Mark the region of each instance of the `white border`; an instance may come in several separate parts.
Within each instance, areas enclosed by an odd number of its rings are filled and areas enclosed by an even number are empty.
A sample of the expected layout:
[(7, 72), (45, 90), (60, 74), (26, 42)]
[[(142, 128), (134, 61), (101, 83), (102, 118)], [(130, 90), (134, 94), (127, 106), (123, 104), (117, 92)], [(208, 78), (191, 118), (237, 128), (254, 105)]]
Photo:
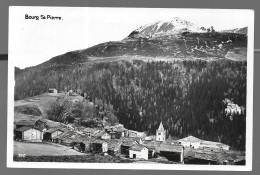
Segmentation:
[[(247, 103), (246, 136), (246, 166), (218, 165), (192, 165), (172, 164), (174, 165), (166, 164), (142, 164), (120, 163), (70, 163), (42, 162), (13, 162), (13, 140), (14, 104), (14, 87), (15, 83), (14, 79), (14, 63), (12, 59), (12, 54), (10, 50), (14, 41), (10, 39), (12, 32), (11, 24), (9, 19), (9, 50), (8, 75), (8, 95), (7, 132), (7, 167), (14, 168), (51, 168), (74, 169), (127, 169), (150, 170), (187, 170), (226, 171), (252, 171), (252, 159), (253, 137), (253, 77), (254, 59), (253, 55), (254, 51), (253, 49), (254, 43), (254, 10), (247, 10), (250, 17), (250, 23), (248, 27), (248, 32), (247, 71)], [(11, 13), (16, 7), (9, 7), (9, 18), (10, 20)], [(33, 8), (32, 6), (27, 8)]]

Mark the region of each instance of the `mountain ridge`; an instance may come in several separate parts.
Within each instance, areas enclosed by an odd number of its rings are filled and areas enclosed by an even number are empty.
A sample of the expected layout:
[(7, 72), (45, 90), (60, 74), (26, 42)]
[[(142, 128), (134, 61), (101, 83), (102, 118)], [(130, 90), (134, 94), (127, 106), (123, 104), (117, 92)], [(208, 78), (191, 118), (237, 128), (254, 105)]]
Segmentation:
[[(89, 57), (99, 57), (106, 58), (116, 56), (122, 56), (126, 55), (131, 56), (136, 56), (154, 57), (162, 57), (179, 58), (183, 59), (187, 58), (201, 58), (206, 59), (211, 58), (215, 59), (224, 58), (229, 58), (229, 55), (234, 55), (239, 57), (239, 60), (246, 60), (246, 55), (244, 51), (247, 45), (247, 27), (227, 30), (215, 31), (214, 27), (206, 29), (205, 27), (200, 27), (195, 24), (177, 17), (176, 17), (171, 20), (162, 20), (141, 26), (130, 33), (127, 37), (120, 41), (112, 41), (101, 43), (85, 49), (70, 51), (61, 55), (56, 56), (45, 62), (36, 66), (52, 66), (62, 64), (69, 66), (78, 63), (83, 63), (89, 61)], [(237, 55), (237, 50), (242, 50), (243, 54)], [(236, 54), (233, 54), (233, 50), (236, 50)], [(226, 57), (227, 53), (228, 57)]]

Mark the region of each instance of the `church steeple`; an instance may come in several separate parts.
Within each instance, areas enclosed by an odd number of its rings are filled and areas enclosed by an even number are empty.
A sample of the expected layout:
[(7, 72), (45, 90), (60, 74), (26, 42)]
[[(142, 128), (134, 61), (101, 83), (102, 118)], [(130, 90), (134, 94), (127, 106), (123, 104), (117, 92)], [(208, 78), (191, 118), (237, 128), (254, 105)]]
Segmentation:
[(164, 142), (166, 139), (166, 131), (164, 129), (162, 122), (161, 122), (158, 129), (156, 131), (156, 141), (160, 141)]
[(164, 128), (162, 122), (161, 122), (159, 126), (158, 130), (164, 130)]

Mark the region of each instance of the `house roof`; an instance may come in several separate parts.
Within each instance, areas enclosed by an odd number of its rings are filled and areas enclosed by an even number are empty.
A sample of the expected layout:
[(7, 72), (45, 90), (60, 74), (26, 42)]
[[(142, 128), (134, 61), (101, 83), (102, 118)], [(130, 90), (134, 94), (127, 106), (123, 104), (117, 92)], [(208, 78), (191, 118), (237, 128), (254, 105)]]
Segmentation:
[(135, 141), (123, 141), (122, 144), (124, 146), (129, 146), (130, 147), (136, 144), (139, 144)]
[(118, 147), (122, 144), (122, 141), (118, 139), (112, 139), (114, 140), (110, 140), (106, 141), (108, 142), (108, 149), (112, 150), (119, 149)]
[(143, 139), (146, 141), (151, 141), (155, 140), (155, 136), (147, 136)]
[(154, 149), (159, 148), (159, 147), (161, 143), (158, 141), (144, 141), (143, 144), (144, 145), (149, 149)]
[(169, 144), (161, 143), (158, 149), (159, 149), (159, 151), (175, 152), (182, 152), (183, 150), (183, 146), (179, 145)]
[(140, 151), (144, 148), (148, 149), (143, 145), (139, 145), (141, 144), (137, 145), (134, 145), (130, 147), (130, 150), (139, 151)]
[(142, 140), (142, 138), (136, 137), (121, 137), (120, 139), (123, 143), (125, 145), (133, 145), (134, 143), (135, 142), (140, 144), (140, 140)]
[(63, 142), (70, 143), (76, 142), (79, 143), (81, 142), (84, 143), (84, 139), (87, 138), (76, 133), (72, 133), (74, 134), (67, 136), (69, 137), (64, 137)]
[(95, 139), (94, 138), (86, 137), (82, 137), (78, 139), (78, 141), (84, 143), (84, 144), (88, 144), (92, 143)]
[(144, 135), (147, 134), (145, 132), (141, 132), (132, 130), (128, 130), (130, 134), (131, 133), (132, 133)]
[(24, 132), (24, 131), (34, 128), (31, 126), (23, 126), (17, 129), (14, 130), (20, 132)]
[(35, 122), (40, 122), (38, 121), (45, 123), (47, 123), (47, 119), (40, 119)]
[(104, 130), (105, 129), (108, 131), (122, 132), (128, 130), (125, 128), (124, 127), (122, 124), (117, 124), (119, 125), (109, 126), (110, 125), (105, 126)]
[(54, 128), (51, 128), (45, 131), (45, 132), (52, 133), (58, 130), (62, 131), (63, 132), (64, 132), (63, 129), (62, 129), (58, 127)]
[(106, 141), (97, 139), (95, 139), (91, 142), (94, 144), (99, 144), (108, 143)]
[(207, 160), (213, 161), (217, 161), (218, 159), (217, 155), (213, 154), (201, 153), (195, 153), (193, 157), (195, 158)]
[(66, 127), (66, 125), (62, 123), (58, 122), (50, 121), (52, 120), (47, 120), (47, 121), (46, 125), (50, 128), (61, 127)]
[(16, 121), (16, 125), (30, 126), (34, 126), (36, 122), (35, 120), (21, 120), (17, 122)]
[(208, 146), (212, 146), (210, 145), (214, 146), (223, 147), (225, 146), (226, 147), (230, 147), (227, 145), (219, 142), (207, 141), (202, 141), (201, 144)]
[(106, 133), (107, 132), (103, 131), (99, 130), (98, 132), (94, 133), (94, 137), (97, 137), (95, 138), (100, 137)]
[(127, 130), (128, 129), (123, 128), (125, 127), (119, 126), (121, 127), (115, 127), (113, 130), (113, 131), (118, 132), (123, 132)]
[(190, 157), (202, 159), (206, 160), (217, 161), (222, 162), (226, 160), (232, 160), (234, 161), (238, 159), (238, 160), (242, 160), (245, 159), (245, 154), (242, 153), (244, 152), (234, 151), (222, 151), (224, 150), (214, 151), (216, 150), (211, 151), (207, 149), (198, 149), (194, 150), (194, 149), (189, 150), (185, 149), (184, 156), (186, 157)]
[(69, 137), (70, 137), (75, 133), (70, 132), (66, 132), (68, 133), (63, 133), (54, 137), (53, 139), (58, 139), (63, 140)]
[(63, 142), (67, 143), (71, 143), (76, 142), (74, 138), (67, 137), (69, 138), (65, 138), (64, 137)]
[(82, 131), (86, 133), (90, 133), (94, 134), (100, 131), (99, 129), (93, 128), (86, 128)]
[(193, 136), (189, 136), (182, 139), (180, 139), (177, 141), (184, 142), (202, 142), (202, 140), (197, 138)]

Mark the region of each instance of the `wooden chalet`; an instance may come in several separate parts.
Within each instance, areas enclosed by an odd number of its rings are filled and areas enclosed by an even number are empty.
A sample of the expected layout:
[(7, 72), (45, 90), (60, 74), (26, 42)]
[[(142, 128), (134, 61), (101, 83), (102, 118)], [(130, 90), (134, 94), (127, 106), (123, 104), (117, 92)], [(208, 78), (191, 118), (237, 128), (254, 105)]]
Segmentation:
[(107, 140), (108, 146), (108, 154), (113, 155), (113, 156), (118, 154), (121, 153), (121, 147), (122, 141), (118, 139), (113, 139), (111, 140)]
[(131, 148), (134, 144), (135, 145), (139, 144), (138, 141), (137, 141), (134, 139), (126, 137), (119, 139), (122, 141), (121, 148), (121, 154), (124, 154), (128, 156), (129, 154), (130, 146)]
[(68, 140), (65, 140), (73, 136), (75, 134), (72, 132), (66, 132), (61, 134), (60, 134), (52, 138), (52, 142), (61, 144), (71, 146), (72, 142)]
[(58, 127), (54, 128), (51, 128), (45, 131), (43, 135), (43, 139), (46, 141), (52, 141), (53, 138), (63, 133), (68, 132), (68, 130), (64, 128)]
[(126, 137), (127, 135), (127, 131), (129, 131), (125, 128), (124, 127), (122, 124), (117, 124), (119, 125), (111, 126), (107, 126), (106, 125), (105, 130), (109, 135), (110, 133), (111, 139), (120, 139), (122, 137)]
[(18, 139), (23, 141), (32, 142), (42, 142), (43, 138), (43, 133), (42, 131), (32, 127), (33, 126), (24, 126), (20, 127), (14, 130), (15, 134), (15, 139)]

